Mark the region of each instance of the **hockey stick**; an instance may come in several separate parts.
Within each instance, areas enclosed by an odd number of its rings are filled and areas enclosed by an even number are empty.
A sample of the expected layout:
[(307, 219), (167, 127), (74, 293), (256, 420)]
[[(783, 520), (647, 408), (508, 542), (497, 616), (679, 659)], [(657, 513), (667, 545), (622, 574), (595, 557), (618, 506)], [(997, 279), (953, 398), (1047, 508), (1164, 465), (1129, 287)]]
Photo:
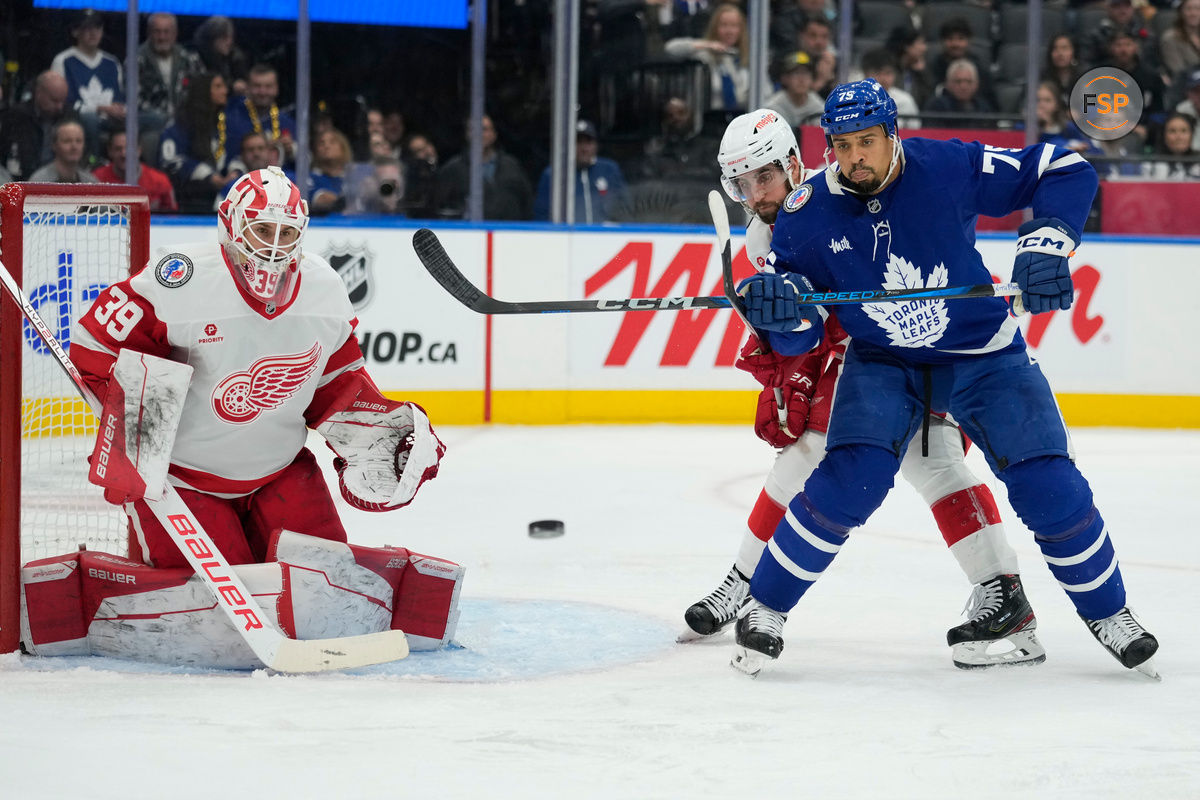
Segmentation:
[[(723, 290), (726, 298), (748, 331), (752, 331), (759, 342), (759, 351), (765, 355), (770, 354), (772, 350), (767, 336), (756, 330), (749, 322), (745, 314), (743, 301), (737, 294), (733, 278), (731, 236), (727, 209), (723, 200), (719, 193), (714, 190), (709, 192), (708, 199), (709, 210), (715, 227), (722, 264)], [(775, 387), (774, 392), (778, 421), (782, 430), (787, 432), (787, 408), (785, 404), (781, 387)]]
[[(417, 230), (413, 237), (414, 249), (425, 268), (450, 295), (475, 312), (483, 314), (530, 314), (584, 312), (675, 311), (732, 307), (727, 297), (671, 297), (619, 299), (511, 302), (497, 299), (480, 290), (465, 277), (449, 257), (434, 232), (425, 228)], [(837, 292), (797, 293), (797, 301), (804, 304), (827, 305), (858, 304), (905, 301), (1019, 296), (1020, 290), (1015, 283), (1000, 284), (980, 284), (965, 286), (904, 289), (884, 289)]]
[[(146, 503), (214, 597), (222, 610), (256, 656), (267, 668), (281, 672), (303, 673), (352, 668), (398, 660), (408, 656), (408, 642), (402, 630), (392, 630), (342, 638), (297, 640), (288, 638), (266, 617), (248, 589), (172, 486), (167, 483), (161, 500), (146, 499)], [(102, 410), (102, 405), (60, 344), (4, 265), (0, 262), (0, 281), (43, 341), (53, 352), (57, 361), (84, 400), (98, 416)]]

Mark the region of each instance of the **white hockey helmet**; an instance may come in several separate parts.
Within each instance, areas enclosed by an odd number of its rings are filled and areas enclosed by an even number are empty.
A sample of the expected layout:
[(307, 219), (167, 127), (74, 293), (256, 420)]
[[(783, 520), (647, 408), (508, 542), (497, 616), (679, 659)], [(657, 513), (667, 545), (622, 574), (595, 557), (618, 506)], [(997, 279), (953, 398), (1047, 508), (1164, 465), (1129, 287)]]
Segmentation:
[[(284, 303), (289, 301), (294, 277), (298, 270), (302, 254), (302, 240), (309, 220), (308, 207), (298, 188), (279, 167), (272, 166), (246, 173), (235, 182), (219, 206), (218, 215), (220, 242), (234, 268), (234, 274), (250, 294), (265, 303)], [(273, 223), (264, 227), (256, 223)]]
[(722, 186), (729, 197), (738, 202), (745, 203), (747, 199), (739, 184), (738, 178), (769, 164), (777, 164), (783, 171), (791, 187), (795, 186), (790, 170), (789, 156), (794, 155), (801, 164), (800, 151), (793, 129), (777, 112), (770, 109), (759, 109), (734, 118), (728, 125), (720, 143), (718, 158), (722, 173)]

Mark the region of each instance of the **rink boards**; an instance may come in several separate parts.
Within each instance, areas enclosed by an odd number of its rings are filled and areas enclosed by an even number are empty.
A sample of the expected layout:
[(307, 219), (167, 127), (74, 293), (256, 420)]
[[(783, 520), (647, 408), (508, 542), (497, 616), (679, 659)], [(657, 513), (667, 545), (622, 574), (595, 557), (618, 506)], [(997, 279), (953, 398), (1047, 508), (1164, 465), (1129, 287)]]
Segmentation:
[[(753, 417), (755, 386), (750, 376), (731, 367), (743, 334), (735, 315), (723, 310), (481, 316), (458, 304), (428, 276), (413, 253), (411, 238), (418, 225), (406, 220), (387, 226), (317, 219), (307, 232), (306, 249), (324, 256), (341, 272), (359, 316), (359, 335), (371, 373), (389, 395), (422, 401), (436, 419), (446, 424), (611, 422), (742, 423)], [(1200, 239), (1158, 240), (1092, 236), (1072, 261), (1078, 296), (1072, 310), (1022, 319), (1022, 330), (1055, 389), (1068, 422), (1074, 424), (1200, 428), (1200, 344), (1194, 334), (1195, 302), (1186, 288), (1195, 285)], [(592, 228), (563, 231), (535, 225), (476, 227), (446, 224), (434, 228), (458, 268), (477, 285), (504, 300), (553, 300), (720, 294), (720, 263), (712, 233), (702, 228)], [(216, 224), (172, 219), (152, 225), (151, 250), (159, 254), (182, 242), (213, 239)], [(995, 277), (1007, 280), (1015, 245), (1010, 234), (981, 235), (979, 248)], [(749, 272), (739, 236), (734, 238), (737, 272)]]

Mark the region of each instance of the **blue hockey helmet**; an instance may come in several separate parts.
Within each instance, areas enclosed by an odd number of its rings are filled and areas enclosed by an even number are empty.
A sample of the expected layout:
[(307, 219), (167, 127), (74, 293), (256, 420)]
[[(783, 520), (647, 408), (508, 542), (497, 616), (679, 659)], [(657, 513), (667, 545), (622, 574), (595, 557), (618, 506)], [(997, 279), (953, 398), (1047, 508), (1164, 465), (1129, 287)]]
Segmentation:
[(889, 137), (897, 134), (897, 105), (884, 88), (874, 78), (838, 85), (828, 96), (821, 120), (821, 125), (826, 134), (827, 141), (831, 141), (832, 136), (859, 131), (878, 125), (883, 125)]

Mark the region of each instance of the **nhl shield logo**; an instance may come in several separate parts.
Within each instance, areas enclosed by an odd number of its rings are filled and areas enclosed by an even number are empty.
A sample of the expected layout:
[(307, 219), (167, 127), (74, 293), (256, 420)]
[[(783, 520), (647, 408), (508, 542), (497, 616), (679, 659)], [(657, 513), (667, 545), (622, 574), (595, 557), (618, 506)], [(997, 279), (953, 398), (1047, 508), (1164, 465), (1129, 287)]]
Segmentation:
[(361, 310), (373, 299), (374, 291), (373, 264), (375, 255), (362, 243), (331, 243), (323, 255), (342, 279), (349, 298), (355, 310)]

